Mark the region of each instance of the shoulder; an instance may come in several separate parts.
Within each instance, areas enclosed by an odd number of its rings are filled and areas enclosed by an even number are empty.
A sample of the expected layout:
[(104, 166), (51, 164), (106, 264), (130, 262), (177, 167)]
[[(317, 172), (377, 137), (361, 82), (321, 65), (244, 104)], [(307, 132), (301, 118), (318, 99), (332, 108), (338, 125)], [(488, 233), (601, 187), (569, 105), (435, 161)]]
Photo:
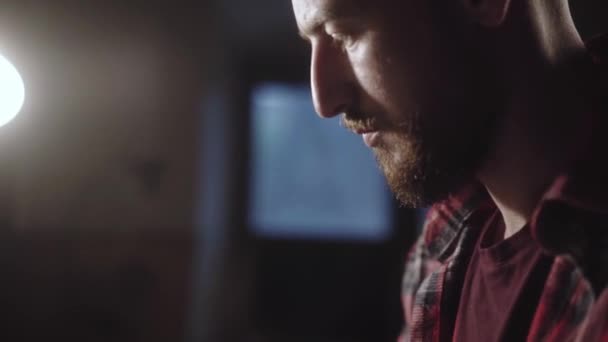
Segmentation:
[(432, 206), (428, 212), (421, 236), (421, 243), (427, 250), (430, 257), (440, 261), (444, 261), (450, 257), (459, 241), (468, 233), (469, 228), (478, 226), (483, 223), (491, 211), (495, 210), (494, 204), (481, 184), (475, 182), (467, 185), (458, 192), (448, 197), (447, 199)]
[(417, 241), (407, 255), (403, 283), (404, 292), (414, 292), (423, 280), (429, 275), (450, 259), (457, 258), (459, 253), (462, 249), (461, 244), (475, 227), (481, 225), (475, 221), (482, 217), (486, 217), (493, 205), (486, 192), (478, 183), (468, 185), (460, 191), (443, 201), (437, 203), (428, 210), (422, 232)]

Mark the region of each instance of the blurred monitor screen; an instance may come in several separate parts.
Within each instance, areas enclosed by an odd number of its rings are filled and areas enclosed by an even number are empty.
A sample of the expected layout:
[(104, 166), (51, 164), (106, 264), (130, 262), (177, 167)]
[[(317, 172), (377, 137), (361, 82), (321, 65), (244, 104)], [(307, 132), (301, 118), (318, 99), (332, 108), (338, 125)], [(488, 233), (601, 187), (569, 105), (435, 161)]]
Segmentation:
[(340, 117), (323, 121), (314, 113), (309, 86), (277, 83), (263, 83), (253, 89), (251, 101), (252, 116), (250, 197), (249, 202), (249, 225), (256, 235), (269, 238), (382, 241), (388, 238), (393, 228), (393, 212), (391, 196), (371, 151), (366, 147), (360, 137), (339, 126)]

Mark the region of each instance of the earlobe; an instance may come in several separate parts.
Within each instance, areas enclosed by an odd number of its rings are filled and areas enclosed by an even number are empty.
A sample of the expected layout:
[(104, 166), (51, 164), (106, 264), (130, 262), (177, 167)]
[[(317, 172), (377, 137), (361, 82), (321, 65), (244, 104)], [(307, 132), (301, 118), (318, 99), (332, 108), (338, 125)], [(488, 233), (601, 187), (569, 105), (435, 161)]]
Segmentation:
[(501, 26), (505, 21), (511, 5), (511, 0), (461, 0), (464, 4), (468, 14), (483, 26), (493, 28)]

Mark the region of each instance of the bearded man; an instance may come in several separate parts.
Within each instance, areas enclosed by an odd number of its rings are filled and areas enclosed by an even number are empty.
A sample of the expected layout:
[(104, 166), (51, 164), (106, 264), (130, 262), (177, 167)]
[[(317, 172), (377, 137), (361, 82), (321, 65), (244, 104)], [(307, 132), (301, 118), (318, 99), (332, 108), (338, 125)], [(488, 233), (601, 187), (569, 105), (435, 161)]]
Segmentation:
[(372, 150), (395, 195), (405, 206), (422, 207), (432, 204), (421, 236), (409, 254), (403, 282), (403, 300), (406, 323), (400, 340), (423, 341), (608, 341), (608, 200), (607, 157), (608, 73), (608, 39), (601, 38), (584, 43), (574, 25), (566, 0), (291, 0), (301, 36), (311, 44), (311, 80), (314, 105), (320, 117), (343, 116), (343, 126), (360, 135)]

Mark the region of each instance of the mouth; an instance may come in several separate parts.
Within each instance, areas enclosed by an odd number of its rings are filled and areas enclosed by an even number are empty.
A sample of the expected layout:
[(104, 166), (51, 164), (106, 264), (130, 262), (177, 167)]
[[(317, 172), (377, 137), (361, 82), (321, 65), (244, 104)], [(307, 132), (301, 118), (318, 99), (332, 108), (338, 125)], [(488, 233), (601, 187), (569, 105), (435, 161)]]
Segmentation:
[(367, 131), (359, 134), (362, 136), (364, 142), (368, 147), (372, 148), (377, 146), (379, 141), (380, 132), (378, 131)]
[(364, 143), (369, 147), (373, 147), (377, 146), (379, 138), (380, 130), (377, 128), (372, 126), (364, 125), (361, 123), (349, 122), (345, 122), (345, 127), (352, 132), (358, 135), (362, 136)]
[(351, 129), (352, 132), (358, 135), (362, 136), (362, 138), (365, 144), (369, 147), (374, 147), (378, 145), (380, 132), (378, 129), (374, 128), (358, 128), (356, 129)]
[(369, 147), (374, 147), (378, 145), (379, 141), (380, 131), (378, 123), (375, 118), (367, 118), (363, 120), (350, 120), (345, 116), (342, 121), (343, 126), (354, 133), (362, 136), (364, 143)]

